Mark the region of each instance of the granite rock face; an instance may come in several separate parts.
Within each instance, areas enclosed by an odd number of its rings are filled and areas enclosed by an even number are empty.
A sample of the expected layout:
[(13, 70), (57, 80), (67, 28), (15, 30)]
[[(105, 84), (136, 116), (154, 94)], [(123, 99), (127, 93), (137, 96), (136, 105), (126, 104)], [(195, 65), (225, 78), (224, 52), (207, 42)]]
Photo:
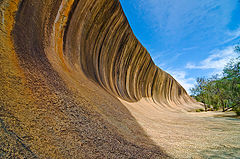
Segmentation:
[(179, 110), (187, 110), (192, 108), (195, 102), (188, 95), (181, 85), (173, 78), (154, 64), (148, 52), (135, 37), (129, 25), (118, 0), (1, 0), (0, 5), (1, 16), (0, 35), (0, 128), (0, 158), (18, 157), (23, 158), (169, 158), (146, 134), (119, 99), (125, 100), (129, 102), (136, 102), (143, 98), (150, 100), (162, 107), (170, 107)]

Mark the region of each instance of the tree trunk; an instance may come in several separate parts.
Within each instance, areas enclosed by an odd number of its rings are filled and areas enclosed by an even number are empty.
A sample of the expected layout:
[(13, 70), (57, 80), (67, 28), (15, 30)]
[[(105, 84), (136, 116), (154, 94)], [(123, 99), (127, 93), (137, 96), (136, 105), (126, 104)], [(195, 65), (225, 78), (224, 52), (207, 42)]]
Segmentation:
[(205, 112), (207, 112), (207, 106), (204, 102)]
[(223, 112), (225, 112), (225, 106), (223, 101), (221, 99), (221, 101), (223, 108)]

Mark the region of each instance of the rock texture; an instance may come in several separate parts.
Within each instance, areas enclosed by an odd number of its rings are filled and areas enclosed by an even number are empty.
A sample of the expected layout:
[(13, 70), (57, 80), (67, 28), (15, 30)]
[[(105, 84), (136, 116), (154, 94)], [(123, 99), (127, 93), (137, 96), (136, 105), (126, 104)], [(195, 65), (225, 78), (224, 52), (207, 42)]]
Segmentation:
[(125, 16), (118, 0), (12, 0), (1, 0), (0, 4), (1, 18), (0, 33), (0, 132), (0, 158), (122, 158), (169, 158), (166, 154), (149, 138), (135, 119), (119, 99), (131, 102), (136, 102), (143, 98), (155, 103), (160, 107), (178, 110), (187, 110), (196, 105), (179, 83), (168, 74), (155, 65), (146, 49), (141, 45), (134, 35)]

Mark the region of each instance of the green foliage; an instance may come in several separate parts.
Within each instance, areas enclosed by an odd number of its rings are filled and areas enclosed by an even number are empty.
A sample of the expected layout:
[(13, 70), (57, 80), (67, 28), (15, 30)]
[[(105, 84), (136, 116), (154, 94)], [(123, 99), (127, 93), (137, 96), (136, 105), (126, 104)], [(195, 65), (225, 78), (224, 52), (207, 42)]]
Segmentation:
[(203, 109), (197, 109), (196, 112), (203, 112), (205, 110)]
[[(197, 83), (194, 87), (194, 88), (189, 89), (193, 97), (198, 101), (204, 103), (205, 107), (205, 111), (209, 110), (209, 108), (216, 110), (222, 108), (223, 111), (230, 109), (233, 109), (239, 116), (240, 114), (240, 55), (239, 57), (230, 61), (225, 67), (223, 71), (222, 76), (216, 75), (215, 75), (210, 78), (197, 78)], [(240, 47), (239, 45), (235, 47), (235, 51), (239, 53), (240, 53)]]
[(240, 115), (240, 107), (236, 107), (235, 110), (236, 113), (239, 117)]

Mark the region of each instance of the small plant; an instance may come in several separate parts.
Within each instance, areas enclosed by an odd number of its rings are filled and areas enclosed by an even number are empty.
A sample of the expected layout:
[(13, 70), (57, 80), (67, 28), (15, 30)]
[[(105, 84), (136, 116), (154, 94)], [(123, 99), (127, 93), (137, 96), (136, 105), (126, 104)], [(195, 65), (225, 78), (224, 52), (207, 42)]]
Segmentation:
[(209, 111), (214, 111), (214, 108), (209, 108), (208, 112)]
[(203, 112), (205, 110), (201, 108), (199, 109), (197, 109), (196, 112)]
[(240, 116), (240, 107), (235, 108), (235, 111), (238, 116)]

